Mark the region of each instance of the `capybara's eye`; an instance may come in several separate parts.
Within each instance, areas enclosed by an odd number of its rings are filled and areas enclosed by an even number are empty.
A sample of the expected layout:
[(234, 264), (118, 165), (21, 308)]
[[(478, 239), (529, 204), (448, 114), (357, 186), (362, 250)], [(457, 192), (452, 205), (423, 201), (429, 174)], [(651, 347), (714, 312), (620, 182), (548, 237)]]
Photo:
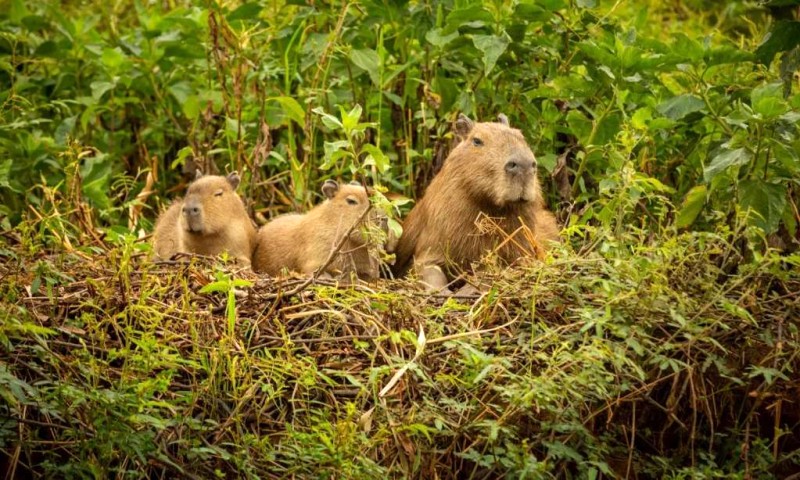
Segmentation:
[(219, 190), (214, 193), (215, 198), (216, 197), (221, 197), (223, 194), (223, 190)]
[(348, 197), (346, 200), (349, 205), (358, 205), (358, 201), (354, 198), (352, 197)]
[(482, 140), (481, 139), (477, 137), (473, 137), (472, 141), (473, 145), (477, 146), (481, 146), (484, 144)]

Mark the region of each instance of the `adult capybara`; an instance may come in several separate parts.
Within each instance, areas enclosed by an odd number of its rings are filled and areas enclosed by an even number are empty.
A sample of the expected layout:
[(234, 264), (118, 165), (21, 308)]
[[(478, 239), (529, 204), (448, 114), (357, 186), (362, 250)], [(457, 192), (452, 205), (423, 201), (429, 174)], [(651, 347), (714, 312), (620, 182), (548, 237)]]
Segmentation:
[(445, 161), (441, 170), (429, 185), (423, 197), (412, 210), (403, 224), (403, 232), (396, 249), (395, 275), (402, 275), (413, 265), (423, 281), (431, 288), (442, 289), (449, 283), (442, 268), (466, 269), (490, 250), (495, 250), (504, 261), (511, 262), (521, 256), (534, 254), (549, 242), (557, 240), (559, 230), (554, 216), (545, 208), (537, 176), (535, 158), (520, 131), (509, 126), (507, 118), (501, 114), (497, 123), (474, 123), (463, 114), (456, 120), (456, 133), (459, 141)]
[(153, 243), (156, 256), (161, 259), (168, 259), (177, 253), (192, 253), (208, 255), (217, 255), (224, 252), (249, 266), (255, 245), (256, 230), (246, 211), (244, 204), (235, 191), (240, 182), (239, 174), (234, 172), (225, 177), (199, 174), (189, 187), (185, 198), (176, 200), (159, 218), (156, 224)]
[[(361, 227), (380, 223), (379, 215), (373, 209), (365, 215), (366, 210), (371, 207), (367, 190), (359, 184), (341, 184), (329, 179), (321, 187), (326, 200), (305, 214), (287, 214), (277, 218), (259, 229), (256, 249), (253, 258), (253, 267), (256, 272), (277, 275), (284, 269), (310, 275), (321, 267), (348, 233), (348, 237), (324, 273), (334, 276), (340, 276), (355, 273), (362, 279), (369, 280), (377, 278), (379, 271), (379, 262), (368, 237)], [(361, 220), (361, 225), (351, 228)]]

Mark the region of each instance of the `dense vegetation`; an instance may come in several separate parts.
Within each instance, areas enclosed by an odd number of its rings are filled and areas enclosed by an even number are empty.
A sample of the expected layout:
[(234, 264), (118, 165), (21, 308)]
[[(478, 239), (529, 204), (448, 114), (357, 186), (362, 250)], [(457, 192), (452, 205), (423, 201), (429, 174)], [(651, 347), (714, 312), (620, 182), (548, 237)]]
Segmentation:
[[(32, 474), (58, 478), (160, 477), (485, 478), (787, 478), (800, 472), (800, 253), (800, 87), (800, 1), (638, 0), (528, 0), (493, 2), (199, 2), (5, 1), (0, 11), (0, 470), (9, 478)], [(195, 171), (242, 173), (241, 193), (258, 222), (310, 206), (325, 178), (360, 179), (386, 188), (400, 218), (436, 173), (453, 143), (452, 123), (459, 111), (487, 121), (503, 111), (526, 136), (538, 160), (548, 202), (564, 224), (564, 244), (544, 260), (502, 269), (490, 255), (480, 269), (492, 287), (483, 294), (458, 298), (428, 295), (407, 279), (337, 289), (327, 282), (260, 277), (231, 264), (201, 259), (179, 265), (150, 262), (147, 235), (160, 208), (180, 193)]]

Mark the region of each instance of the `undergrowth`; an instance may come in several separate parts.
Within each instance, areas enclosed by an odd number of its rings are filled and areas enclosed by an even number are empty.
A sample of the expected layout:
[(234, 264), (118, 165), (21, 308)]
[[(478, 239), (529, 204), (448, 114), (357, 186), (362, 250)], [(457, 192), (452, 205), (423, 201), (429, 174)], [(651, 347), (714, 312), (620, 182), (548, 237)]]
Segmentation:
[(81, 250), (58, 255), (23, 251), (21, 235), (7, 234), (2, 251), (3, 348), (0, 442), (6, 474), (36, 473), (59, 478), (161, 477), (332, 478), (553, 478), (782, 478), (800, 470), (800, 411), (798, 407), (800, 257), (768, 254), (751, 263), (739, 263), (731, 232), (669, 234), (648, 244), (630, 229), (619, 238), (604, 230), (587, 229), (580, 233), (593, 240), (578, 252), (564, 246), (543, 262), (525, 262), (509, 269), (498, 268), (487, 258), (481, 277), (492, 285), (486, 293), (458, 298), (430, 296), (406, 279), (338, 288), (321, 281), (291, 295), (302, 279), (274, 280), (202, 259), (171, 265), (148, 262), (144, 246), (121, 235), (112, 239), (103, 255), (88, 256)]

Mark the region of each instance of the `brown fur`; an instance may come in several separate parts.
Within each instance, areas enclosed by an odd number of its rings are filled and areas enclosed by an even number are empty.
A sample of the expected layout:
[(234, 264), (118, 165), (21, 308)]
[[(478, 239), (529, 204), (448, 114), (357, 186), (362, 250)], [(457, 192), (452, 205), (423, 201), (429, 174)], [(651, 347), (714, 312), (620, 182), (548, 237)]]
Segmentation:
[(249, 266), (255, 245), (256, 231), (240, 197), (234, 192), (240, 181), (238, 174), (234, 172), (226, 177), (220, 176), (199, 176), (189, 187), (185, 198), (176, 200), (158, 219), (154, 234), (154, 248), (156, 256), (161, 259), (168, 259), (177, 253), (193, 253), (207, 255), (217, 255), (224, 252)]
[[(290, 214), (279, 217), (259, 229), (257, 244), (253, 259), (254, 271), (276, 276), (284, 269), (310, 275), (321, 267), (348, 231), (362, 216), (370, 204), (367, 192), (363, 186), (350, 184), (342, 185), (330, 180), (323, 185), (322, 190), (327, 199), (305, 214)], [(378, 277), (379, 262), (370, 252), (370, 246), (358, 226), (352, 232), (324, 273), (336, 276), (354, 273), (367, 281)], [(376, 221), (377, 215), (373, 209), (365, 219), (367, 223)]]
[[(509, 127), (504, 115), (498, 123), (473, 123), (462, 115), (456, 125), (460, 140), (446, 160), (442, 169), (432, 181), (423, 197), (412, 210), (403, 224), (404, 230), (396, 249), (395, 273), (399, 275), (404, 273), (413, 265), (422, 276), (422, 281), (435, 288), (442, 288), (448, 283), (440, 268), (451, 265), (459, 269), (466, 269), (488, 251), (496, 249), (499, 256), (508, 263), (522, 256), (534, 254), (550, 241), (557, 241), (559, 229), (554, 217), (544, 206), (536, 171), (535, 158), (520, 131)], [(510, 161), (523, 166), (510, 175), (506, 169)], [(487, 217), (501, 229), (485, 229)], [(533, 235), (527, 234), (525, 226)]]

